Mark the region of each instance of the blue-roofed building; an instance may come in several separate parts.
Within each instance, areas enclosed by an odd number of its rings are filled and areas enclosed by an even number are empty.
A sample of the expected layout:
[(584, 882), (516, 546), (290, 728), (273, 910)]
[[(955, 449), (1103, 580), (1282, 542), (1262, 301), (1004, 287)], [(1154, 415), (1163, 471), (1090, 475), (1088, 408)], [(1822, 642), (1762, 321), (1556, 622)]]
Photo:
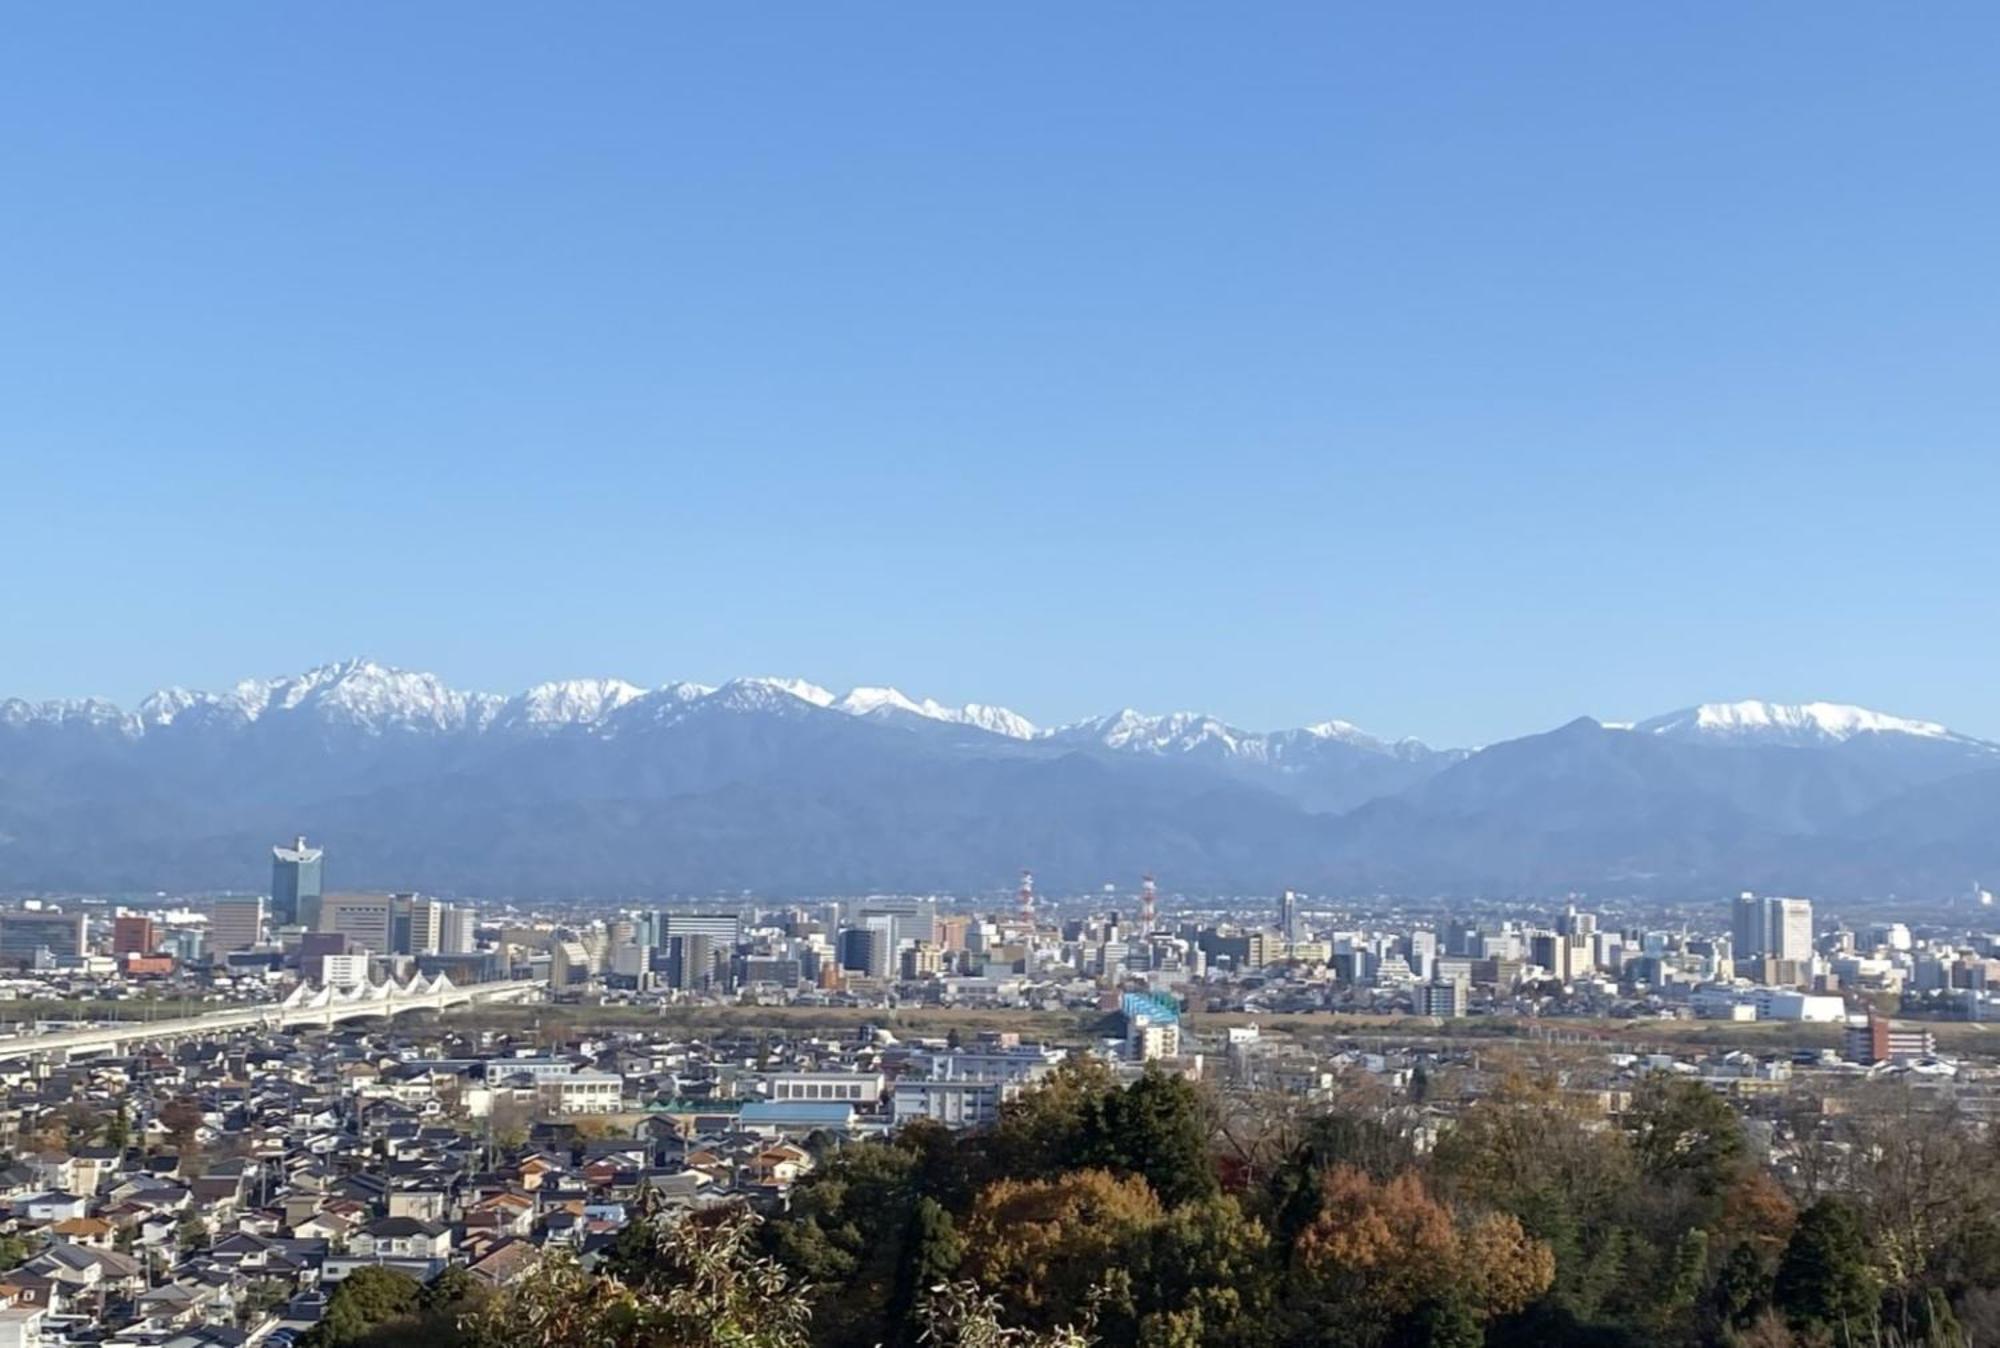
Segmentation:
[(755, 1101), (744, 1104), (737, 1116), (737, 1124), (743, 1131), (768, 1134), (807, 1133), (821, 1129), (841, 1131), (851, 1129), (855, 1122), (855, 1108), (851, 1103), (828, 1101)]
[(1138, 1061), (1147, 1061), (1176, 1056), (1180, 1050), (1179, 1006), (1171, 998), (1149, 993), (1127, 993), (1122, 997), (1121, 1008), (1125, 1023), (1127, 1056)]
[(1146, 992), (1127, 992), (1122, 996), (1121, 1011), (1128, 1021), (1137, 1018), (1143, 1018), (1155, 1024), (1178, 1024), (1180, 1016), (1178, 1003), (1168, 996)]

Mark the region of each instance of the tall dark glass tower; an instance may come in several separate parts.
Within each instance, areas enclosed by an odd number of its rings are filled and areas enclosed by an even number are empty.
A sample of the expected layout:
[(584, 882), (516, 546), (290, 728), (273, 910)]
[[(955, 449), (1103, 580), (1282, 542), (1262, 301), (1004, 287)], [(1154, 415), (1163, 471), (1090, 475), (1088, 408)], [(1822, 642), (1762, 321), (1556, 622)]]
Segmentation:
[(291, 846), (280, 845), (273, 848), (272, 897), (271, 919), (274, 926), (302, 926), (309, 930), (317, 929), (321, 906), (323, 849), (308, 847), (305, 836), (299, 835)]

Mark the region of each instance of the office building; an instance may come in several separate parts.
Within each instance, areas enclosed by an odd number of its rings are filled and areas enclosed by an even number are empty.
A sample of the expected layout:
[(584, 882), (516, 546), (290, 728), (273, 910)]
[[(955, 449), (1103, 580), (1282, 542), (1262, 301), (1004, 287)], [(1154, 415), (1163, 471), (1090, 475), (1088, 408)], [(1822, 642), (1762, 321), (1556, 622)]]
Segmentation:
[(374, 954), (396, 953), (394, 944), (396, 896), (385, 894), (350, 894), (327, 895), (321, 900), (318, 931), (345, 935), (350, 950), (359, 950)]
[(209, 929), (208, 952), (211, 958), (219, 961), (228, 954), (254, 948), (262, 943), (266, 911), (265, 900), (260, 896), (219, 899), (212, 906)]
[(322, 986), (345, 990), (367, 982), (369, 978), (370, 957), (365, 954), (327, 954), (317, 958), (308, 968), (315, 969), (318, 983)]
[(1595, 933), (1597, 920), (1595, 914), (1578, 911), (1572, 903), (1557, 920), (1557, 933), (1563, 935), (1581, 934), (1587, 936)]
[(398, 894), (393, 897), (393, 954), (431, 955), (441, 952), (444, 913), (448, 906), (440, 901), (414, 894)]
[(1768, 941), (1768, 932), (1762, 898), (1745, 891), (1732, 902), (1731, 927), (1731, 946), (1733, 959), (1746, 965), (1763, 957)]
[(1844, 1029), (1843, 1058), (1848, 1062), (1864, 1066), (1929, 1058), (1935, 1055), (1935, 1041), (1931, 1030), (1919, 1027), (1896, 1027), (1889, 1020), (1871, 1015), (1864, 1021), (1849, 1020)]
[(1732, 905), (1732, 955), (1738, 974), (1764, 980), (1770, 978), (1770, 961), (1786, 966), (1786, 981), (1793, 981), (1794, 971), (1806, 969), (1813, 957), (1813, 910), (1809, 899), (1762, 897), (1747, 893), (1739, 895)]
[(893, 922), (879, 917), (869, 926), (848, 928), (839, 934), (839, 962), (842, 969), (867, 977), (880, 979), (890, 977), (893, 969), (894, 944), (892, 937)]
[(346, 937), (335, 933), (319, 933), (307, 932), (300, 936), (296, 952), (301, 968), (312, 968), (322, 957), (350, 953)]
[(1770, 912), (1771, 947), (1767, 953), (1773, 958), (1805, 965), (1813, 959), (1813, 910), (1810, 900), (1790, 898), (1774, 898), (1766, 901)]
[(799, 958), (750, 956), (742, 961), (742, 981), (746, 983), (765, 983), (787, 988), (797, 988), (806, 976)]
[(1540, 968), (1559, 981), (1567, 981), (1568, 974), (1566, 964), (1568, 949), (1565, 939), (1557, 933), (1547, 932), (1536, 932), (1529, 935), (1527, 943), (1527, 958), (1530, 963)]
[(892, 946), (900, 946), (906, 942), (921, 941), (935, 944), (938, 939), (936, 928), (936, 905), (934, 901), (914, 898), (876, 896), (850, 902), (847, 925), (851, 927), (870, 927), (886, 920), (890, 928)]
[(114, 957), (151, 954), (158, 946), (158, 936), (155, 924), (151, 918), (137, 915), (121, 915), (114, 920), (112, 950)]
[(908, 982), (940, 976), (943, 971), (943, 953), (935, 947), (920, 941), (901, 951), (900, 966), (900, 977)]
[(660, 945), (669, 947), (673, 938), (683, 936), (700, 936), (708, 938), (715, 948), (732, 949), (741, 938), (742, 920), (739, 914), (706, 914), (663, 911), (658, 915), (657, 928)]
[(306, 838), (300, 834), (289, 847), (282, 845), (273, 848), (271, 921), (279, 927), (297, 926), (317, 931), (322, 892), (323, 849), (308, 846)]
[(715, 986), (719, 955), (717, 938), (700, 933), (684, 933), (671, 936), (668, 948), (667, 982), (675, 989), (701, 991), (708, 990)]
[(550, 981), (554, 987), (563, 988), (587, 983), (593, 973), (591, 956), (582, 943), (573, 939), (557, 940), (551, 947)]
[(652, 952), (647, 948), (629, 940), (621, 943), (614, 943), (610, 949), (608, 973), (622, 980), (629, 980), (636, 984), (650, 972), (650, 957)]
[(22, 910), (0, 913), (0, 963), (12, 967), (32, 968), (42, 964), (46, 958), (71, 959), (82, 957), (86, 950), (85, 919), (82, 913)]
[(1415, 1009), (1419, 1015), (1443, 1018), (1457, 1018), (1466, 1015), (1468, 999), (1468, 988), (1466, 982), (1458, 978), (1449, 978), (1418, 985), (1414, 993)]
[(475, 949), (475, 911), (469, 907), (462, 905), (447, 905), (442, 915), (439, 942), (439, 953), (449, 955), (460, 955), (473, 953)]

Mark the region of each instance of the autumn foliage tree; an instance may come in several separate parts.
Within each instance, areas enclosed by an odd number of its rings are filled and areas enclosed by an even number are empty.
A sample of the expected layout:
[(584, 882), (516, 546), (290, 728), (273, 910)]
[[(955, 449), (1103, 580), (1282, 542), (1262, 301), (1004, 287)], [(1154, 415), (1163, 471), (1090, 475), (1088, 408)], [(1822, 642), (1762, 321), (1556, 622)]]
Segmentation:
[(965, 1271), (984, 1287), (1002, 1290), (1002, 1300), (1029, 1322), (1049, 1326), (1082, 1318), (1094, 1295), (1106, 1290), (1101, 1282), (1115, 1271), (1123, 1278), (1121, 1255), (1164, 1219), (1166, 1210), (1146, 1182), (1136, 1176), (1120, 1178), (1102, 1169), (1070, 1172), (1051, 1180), (998, 1180), (978, 1195), (965, 1225), (967, 1256)]
[(1496, 1211), (1464, 1217), (1436, 1198), (1419, 1175), (1406, 1171), (1382, 1182), (1351, 1166), (1338, 1166), (1324, 1176), (1320, 1213), (1301, 1235), (1294, 1254), (1314, 1303), (1334, 1302), (1349, 1326), (1384, 1326), (1433, 1304), (1450, 1305), (1480, 1321), (1517, 1312), (1548, 1290), (1556, 1273), (1553, 1254), (1545, 1244), (1528, 1236), (1516, 1217)]

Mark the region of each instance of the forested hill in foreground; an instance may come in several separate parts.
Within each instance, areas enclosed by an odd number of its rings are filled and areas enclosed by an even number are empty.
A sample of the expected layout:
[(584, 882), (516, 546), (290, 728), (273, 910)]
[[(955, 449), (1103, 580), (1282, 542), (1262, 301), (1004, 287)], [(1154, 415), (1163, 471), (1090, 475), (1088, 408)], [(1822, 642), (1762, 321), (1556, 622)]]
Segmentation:
[(1639, 1081), (1629, 1111), (1609, 1120), (1552, 1084), (1518, 1072), (1484, 1083), (1417, 1080), (1403, 1097), (1310, 1112), (1217, 1100), (1183, 1079), (1154, 1073), (1122, 1089), (1101, 1065), (1071, 1063), (981, 1133), (913, 1125), (889, 1140), (823, 1148), (784, 1211), (717, 1210), (675, 1221), (650, 1204), (593, 1272), (557, 1251), (523, 1282), (495, 1294), (466, 1278), (426, 1288), (383, 1270), (341, 1284), (313, 1348), (429, 1342), (444, 1348), (693, 1348), (724, 1344), (779, 1348), (902, 1346), (1060, 1348), (1586, 1348), (1730, 1344), (1774, 1348), (1873, 1343), (1968, 1348), (2000, 1332), (2000, 1173), (1992, 1141), (1949, 1103), (1885, 1083), (1856, 1083), (1838, 1115), (1783, 1111), (1768, 1131), (1780, 1168), (1757, 1150), (1730, 1103), (1699, 1082), (1660, 1074)]
[(462, 894), (541, 896), (1002, 890), (1027, 865), (1053, 890), (1090, 890), (1152, 872), (1176, 892), (1388, 892), (1471, 896), (1576, 890), (1676, 898), (1756, 889), (1847, 896), (1955, 896), (2000, 873), (2000, 747), (1930, 723), (1832, 704), (1715, 703), (1625, 726), (1587, 720), (1469, 752), (1377, 738), (1337, 719), (1277, 732), (1246, 732), (1207, 715), (1119, 713), (1051, 729), (991, 704), (951, 707), (874, 687), (837, 695), (796, 679), (641, 687), (610, 678), (549, 683), (507, 698), (455, 690), (433, 676), (352, 661), (214, 694), (165, 689), (129, 713), (104, 702), (0, 703), (0, 888), (10, 892), (248, 889), (264, 884), (271, 843), (304, 832), (327, 842), (332, 883)]

